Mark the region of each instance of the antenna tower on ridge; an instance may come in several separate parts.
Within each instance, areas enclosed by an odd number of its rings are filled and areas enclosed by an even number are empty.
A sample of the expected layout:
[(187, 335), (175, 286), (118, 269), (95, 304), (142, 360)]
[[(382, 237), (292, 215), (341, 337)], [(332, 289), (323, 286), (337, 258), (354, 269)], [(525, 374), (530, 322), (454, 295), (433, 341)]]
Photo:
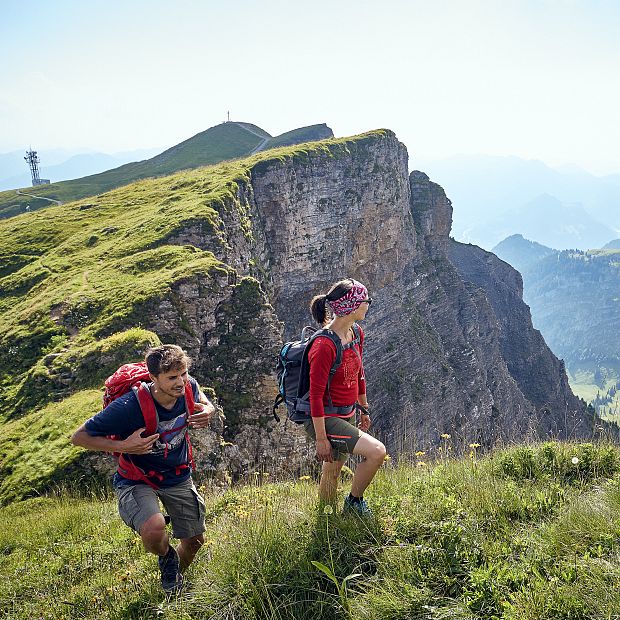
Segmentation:
[(30, 168), (32, 179), (32, 186), (40, 185), (40, 179), (38, 165), (40, 162), (37, 152), (32, 150), (27, 150), (27, 154), (24, 158), (28, 163)]
[(43, 184), (48, 184), (51, 182), (49, 180), (40, 178), (38, 165), (40, 162), (37, 152), (31, 149), (26, 152), (28, 154), (23, 158), (28, 162), (31, 173), (32, 181), (32, 186), (35, 186)]

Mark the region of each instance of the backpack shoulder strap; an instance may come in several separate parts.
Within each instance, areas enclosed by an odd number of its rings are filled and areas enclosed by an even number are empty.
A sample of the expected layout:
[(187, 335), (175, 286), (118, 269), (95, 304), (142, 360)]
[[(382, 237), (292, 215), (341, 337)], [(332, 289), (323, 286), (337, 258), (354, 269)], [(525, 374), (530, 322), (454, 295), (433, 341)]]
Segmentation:
[(156, 433), (158, 424), (158, 417), (154, 401), (149, 389), (146, 383), (141, 382), (131, 388), (136, 395), (144, 419), (145, 427), (145, 433), (147, 436)]
[(336, 356), (330, 370), (326, 390), (331, 405), (331, 397), (330, 392), (331, 380), (340, 365), (342, 361), (343, 347), (339, 336), (329, 329), (324, 328), (316, 331), (308, 340), (302, 357), (300, 373), (300, 378), (298, 386), (298, 398), (302, 399), (307, 398), (310, 385), (308, 356), (311, 346), (315, 339), (321, 336), (329, 338), (334, 344), (336, 351)]
[(329, 373), (331, 378), (342, 362), (343, 346), (340, 337), (333, 331), (324, 327), (323, 329), (318, 330), (310, 337), (304, 353), (304, 357), (308, 357), (306, 352), (309, 352), (311, 342), (318, 337), (322, 336), (330, 339), (334, 345), (336, 350), (336, 356)]
[(185, 385), (185, 399), (186, 409), (188, 416), (192, 415), (194, 412), (195, 399), (191, 382), (187, 381)]

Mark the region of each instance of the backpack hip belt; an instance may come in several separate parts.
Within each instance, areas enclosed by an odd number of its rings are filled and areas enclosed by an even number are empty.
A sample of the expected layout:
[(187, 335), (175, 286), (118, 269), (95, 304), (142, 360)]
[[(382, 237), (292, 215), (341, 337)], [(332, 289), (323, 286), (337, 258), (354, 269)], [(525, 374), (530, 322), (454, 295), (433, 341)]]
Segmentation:
[[(334, 406), (324, 405), (324, 410), (325, 414), (337, 416), (345, 416), (357, 410), (355, 404), (351, 405), (343, 406)], [(307, 413), (310, 418), (310, 405), (309, 401), (300, 400), (295, 406), (296, 411)]]

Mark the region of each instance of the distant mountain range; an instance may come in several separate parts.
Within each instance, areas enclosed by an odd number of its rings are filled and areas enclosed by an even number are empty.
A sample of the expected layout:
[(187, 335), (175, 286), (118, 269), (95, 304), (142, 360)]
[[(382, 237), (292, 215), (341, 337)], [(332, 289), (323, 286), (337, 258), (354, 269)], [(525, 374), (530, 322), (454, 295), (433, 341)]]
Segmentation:
[(558, 251), (538, 243), (530, 241), (519, 234), (515, 234), (506, 238), (496, 246), (492, 250), (496, 255), (522, 273), (534, 264), (552, 254), (557, 254)]
[(10, 217), (28, 210), (32, 211), (49, 206), (56, 201), (65, 202), (96, 195), (137, 180), (167, 175), (185, 169), (190, 169), (213, 164), (250, 155), (263, 150), (333, 137), (333, 132), (325, 123), (299, 128), (274, 137), (259, 127), (250, 123), (226, 122), (213, 127), (186, 140), (149, 159), (125, 164), (103, 172), (80, 178), (41, 186), (23, 188), (21, 194), (14, 190), (0, 192), (0, 218)]
[[(573, 386), (579, 393), (578, 384), (592, 387), (589, 396), (593, 399), (599, 389), (602, 393), (620, 379), (620, 258), (620, 240), (616, 240), (600, 250), (581, 251), (577, 250), (559, 251), (528, 240), (519, 235), (512, 235), (493, 248), (493, 252), (521, 272), (524, 285), (524, 301), (530, 306), (534, 325), (540, 330), (550, 347), (557, 356), (564, 359)], [(587, 388), (583, 395), (588, 395)]]
[(558, 171), (537, 160), (525, 160), (513, 157), (472, 156), (464, 155), (441, 160), (413, 159), (412, 165), (426, 172), (446, 189), (451, 198), (454, 208), (453, 236), (457, 239), (490, 249), (507, 236), (519, 234), (539, 243), (561, 249), (580, 249), (599, 248), (609, 241), (620, 236), (620, 175), (597, 177), (575, 167), (565, 167)]

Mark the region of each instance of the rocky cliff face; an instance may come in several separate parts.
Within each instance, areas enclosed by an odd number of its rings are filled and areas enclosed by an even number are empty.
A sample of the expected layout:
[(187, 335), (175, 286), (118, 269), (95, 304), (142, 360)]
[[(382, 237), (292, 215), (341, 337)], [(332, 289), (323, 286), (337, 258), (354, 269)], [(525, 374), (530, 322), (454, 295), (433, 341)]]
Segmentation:
[(215, 386), (229, 415), (229, 440), (236, 445), (238, 460), (231, 468), (245, 470), (262, 465), (297, 468), (313, 453), (304, 438), (270, 420), (268, 403), (276, 392), (272, 366), (279, 341), (297, 337), (303, 325), (310, 323), (308, 301), (342, 276), (352, 276), (367, 284), (375, 301), (364, 325), (367, 335), (365, 362), (375, 429), (393, 453), (423, 449), (439, 442), (440, 433), (449, 433), (457, 446), (474, 441), (484, 444), (535, 437), (568, 437), (589, 435), (592, 425), (581, 402), (571, 394), (562, 365), (551, 353), (539, 333), (532, 328), (519, 274), (489, 252), (449, 241), (452, 207), (442, 188), (417, 171), (408, 176), (406, 149), (390, 131), (380, 131), (358, 139), (315, 147), (295, 156), (264, 160), (251, 167), (249, 178), (239, 183), (236, 206), (220, 208), (221, 230), (206, 234), (189, 226), (172, 240), (209, 249), (234, 269), (233, 279), (254, 276), (262, 285), (250, 293), (248, 308), (232, 292), (225, 301), (204, 300), (195, 285), (179, 293), (182, 306), (204, 305), (203, 319), (188, 317), (195, 340), (184, 343), (195, 353), (206, 382)]
[(143, 302), (141, 326), (164, 341), (173, 341), (186, 348), (194, 359), (194, 374), (214, 391), (226, 415), (226, 426), (195, 433), (197, 466), (222, 482), (258, 470), (299, 473), (314, 462), (314, 448), (294, 424), (275, 423), (270, 410), (276, 394), (275, 359), (282, 341), (298, 337), (303, 326), (311, 322), (308, 306), (313, 295), (326, 291), (332, 282), (348, 275), (368, 284), (374, 302), (363, 327), (366, 332), (365, 364), (375, 431), (393, 454), (423, 450), (440, 443), (440, 434), (449, 433), (455, 450), (474, 441), (488, 447), (496, 442), (548, 436), (567, 437), (590, 435), (591, 425), (580, 402), (571, 394), (562, 364), (551, 354), (539, 333), (532, 328), (529, 311), (522, 300), (521, 276), (490, 253), (449, 240), (453, 207), (442, 189), (421, 172), (408, 173), (406, 150), (391, 131), (378, 131), (355, 138), (330, 141), (251, 160), (227, 186), (230, 190), (217, 200), (207, 199), (208, 190), (193, 189), (192, 199), (203, 200), (210, 216), (183, 219), (164, 239), (164, 244), (195, 247), (220, 261), (207, 274), (194, 271), (172, 283), (166, 293)]

